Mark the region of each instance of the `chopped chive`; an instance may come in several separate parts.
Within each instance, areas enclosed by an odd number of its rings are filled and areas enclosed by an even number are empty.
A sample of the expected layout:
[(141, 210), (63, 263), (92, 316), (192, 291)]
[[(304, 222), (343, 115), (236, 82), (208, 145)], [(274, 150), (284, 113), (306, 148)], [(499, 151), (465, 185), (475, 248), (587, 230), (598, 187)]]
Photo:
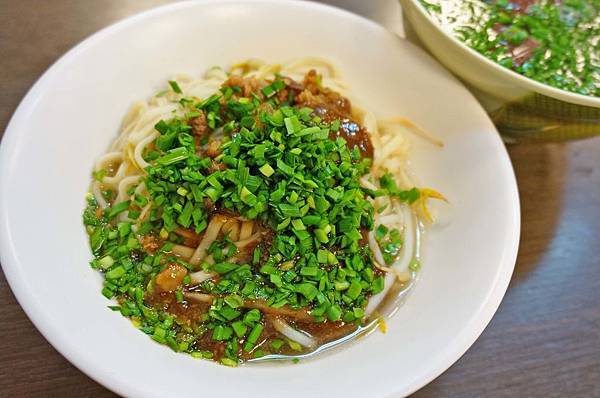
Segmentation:
[(107, 272), (105, 275), (107, 279), (117, 279), (123, 276), (126, 272), (125, 268), (123, 266), (119, 266)]
[(183, 147), (181, 147), (174, 149), (170, 150), (167, 154), (157, 159), (156, 162), (161, 165), (166, 166), (179, 162), (188, 158), (189, 155), (187, 149)]
[(183, 302), (184, 297), (182, 291), (180, 290), (176, 290), (175, 293), (176, 301), (179, 303)]
[(334, 304), (327, 309), (327, 316), (330, 321), (336, 321), (340, 319), (341, 315), (341, 310), (338, 305)]
[(311, 301), (315, 298), (318, 292), (318, 289), (313, 285), (309, 283), (304, 283), (296, 286), (296, 291), (301, 294), (307, 299)]
[(110, 210), (108, 214), (108, 218), (111, 219), (115, 217), (119, 214), (128, 209), (130, 204), (130, 201), (124, 201), (117, 204), (110, 208)]
[(265, 164), (259, 168), (260, 172), (267, 177), (269, 177), (274, 174), (275, 170), (268, 164)]
[(254, 347), (264, 328), (262, 324), (258, 323), (253, 328), (249, 334), (245, 344), (244, 345), (243, 350), (246, 352), (250, 352)]
[(275, 339), (270, 342), (270, 347), (275, 351), (277, 351), (283, 346), (284, 342), (283, 340), (279, 339)]
[(114, 259), (109, 255), (107, 255), (99, 260), (98, 262), (100, 266), (101, 269), (107, 269), (111, 267), (114, 263)]
[(360, 283), (355, 280), (354, 282), (353, 280), (349, 287), (346, 291), (345, 294), (349, 297), (354, 300), (357, 299), (360, 294), (362, 290), (362, 287)]
[(289, 339), (287, 341), (288, 345), (292, 350), (297, 351), (302, 351), (302, 346), (298, 343)]
[(417, 271), (420, 269), (421, 265), (420, 261), (419, 260), (415, 258), (416, 259), (412, 259), (409, 264), (409, 268), (413, 271)]
[(251, 309), (253, 310), (250, 310), (245, 314), (243, 318), (243, 322), (248, 325), (251, 325), (261, 319), (260, 311), (256, 309)]
[(306, 228), (301, 219), (295, 219), (291, 221), (292, 225), (295, 230), (306, 230)]
[(232, 323), (232, 327), (235, 333), (239, 338), (243, 337), (246, 333), (248, 328), (245, 324), (239, 321)]
[(227, 326), (219, 325), (218, 325), (213, 329), (212, 339), (217, 341), (221, 341), (228, 340), (231, 336), (233, 333), (233, 329)]
[(168, 82), (170, 86), (175, 93), (181, 94), (182, 92), (182, 91), (177, 82), (173, 80), (168, 81)]
[(232, 359), (225, 357), (221, 358), (221, 364), (231, 367), (235, 367), (238, 366), (238, 362)]

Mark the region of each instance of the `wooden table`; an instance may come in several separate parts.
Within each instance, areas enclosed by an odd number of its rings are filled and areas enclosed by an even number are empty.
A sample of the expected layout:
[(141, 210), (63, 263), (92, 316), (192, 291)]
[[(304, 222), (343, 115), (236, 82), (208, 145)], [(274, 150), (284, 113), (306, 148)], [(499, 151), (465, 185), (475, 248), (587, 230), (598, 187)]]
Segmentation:
[[(414, 397), (600, 397), (600, 138), (575, 143), (509, 147), (520, 189), (522, 212), (522, 238), (517, 264), (509, 289), (499, 310), (483, 334), (467, 353), (444, 374), (417, 393)], [(0, 5), (0, 129), (4, 127), (26, 91), (51, 63), (81, 39), (120, 18), (168, 1), (104, 0), (90, 1), (70, 0), (39, 1), (29, 0), (1, 0)], [(73, 367), (47, 343), (27, 318), (15, 300), (2, 273), (0, 273), (0, 397), (43, 396), (79, 397), (83, 396), (106, 397), (115, 396)], [(365, 2), (339, 0), (336, 2), (379, 20), (393, 21), (397, 18), (380, 7), (398, 7), (393, 0)]]

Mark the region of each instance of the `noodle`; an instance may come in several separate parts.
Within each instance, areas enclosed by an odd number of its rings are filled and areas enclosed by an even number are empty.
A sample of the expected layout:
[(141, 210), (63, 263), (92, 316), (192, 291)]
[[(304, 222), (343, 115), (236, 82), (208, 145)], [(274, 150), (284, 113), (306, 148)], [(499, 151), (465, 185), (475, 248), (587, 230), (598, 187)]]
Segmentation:
[(240, 240), (244, 240), (248, 238), (249, 238), (252, 233), (254, 223), (251, 221), (244, 221), (242, 224), (239, 237)]
[(172, 249), (173, 253), (182, 257), (187, 260), (191, 258), (194, 253), (194, 249), (186, 246), (180, 245), (174, 245)]
[(226, 218), (221, 216), (216, 216), (211, 219), (209, 224), (202, 240), (198, 246), (189, 260), (190, 264), (195, 265), (199, 264), (202, 259), (206, 256), (206, 251), (212, 242), (213, 243), (215, 241), (223, 225), (226, 221)]
[[(411, 147), (408, 131), (439, 147), (444, 144), (405, 117), (379, 119), (350, 95), (338, 69), (325, 58), (307, 57), (279, 64), (268, 64), (254, 58), (234, 65), (227, 71), (217, 67), (209, 69), (201, 79), (177, 74), (170, 83), (171, 89), (157, 94), (148, 101), (136, 102), (124, 117), (118, 137), (95, 164), (91, 192), (101, 213), (107, 212), (118, 230), (108, 233), (92, 222), (88, 232), (101, 246), (107, 238), (134, 252), (133, 259), (143, 253), (151, 255), (141, 266), (148, 291), (169, 300), (162, 308), (178, 305), (193, 312), (199, 304), (219, 321), (236, 319), (244, 308), (261, 318), (292, 347), (314, 350), (324, 341), (321, 335), (303, 330), (302, 324), (339, 322), (343, 325), (331, 335), (349, 335), (353, 326), (379, 315), (389, 295), (410, 289), (416, 276), (410, 264), (420, 259), (420, 216), (429, 222), (430, 215), (424, 202), (429, 198), (445, 199), (434, 190), (416, 190), (407, 162)], [(254, 143), (254, 175), (249, 174), (248, 160), (238, 160), (241, 142), (253, 133), (252, 126), (269, 122), (276, 126), (273, 130), (255, 130), (271, 139), (271, 149), (287, 150), (278, 130), (287, 131), (295, 146), (304, 138), (310, 150), (311, 140), (336, 145), (335, 160), (331, 179), (355, 166), (352, 184), (347, 189), (312, 178), (298, 176), (300, 147), (290, 150), (290, 156), (275, 159), (264, 156), (267, 145)], [(253, 93), (258, 116), (215, 122), (219, 118), (226, 119), (227, 113), (207, 113), (202, 106), (225, 104), (234, 92), (244, 96), (234, 104), (233, 113), (252, 100), (252, 89), (262, 91), (264, 103)], [(327, 109), (319, 113), (315, 108), (330, 95), (336, 98), (338, 106), (348, 113), (332, 113), (336, 120), (327, 120)], [(309, 213), (320, 206), (320, 214), (340, 212), (339, 203), (360, 203), (341, 215), (347, 217), (330, 225), (327, 217)], [(256, 188), (278, 170), (287, 176), (261, 198)], [(280, 271), (288, 282), (300, 275), (309, 278), (278, 295), (264, 288), (266, 281), (278, 288), (284, 283)], [(245, 323), (236, 322), (236, 335), (245, 335), (243, 352), (263, 330), (255, 326), (249, 335)], [(156, 170), (155, 165), (186, 160), (186, 156), (198, 158), (190, 169)], [(226, 275), (239, 272), (241, 276), (259, 272), (260, 283), (248, 283), (233, 287), (238, 280), (224, 280)], [(232, 203), (222, 208), (217, 200), (228, 180), (242, 183), (223, 197)], [(213, 340), (222, 341), (234, 331), (229, 326), (219, 329), (211, 324)], [(359, 133), (332, 138), (331, 133), (340, 133), (342, 119)], [(332, 280), (333, 270), (346, 266), (357, 261), (356, 270), (340, 271), (342, 280)], [(204, 182), (195, 186), (184, 185), (202, 171)], [(106, 255), (99, 260), (104, 270), (112, 267), (112, 256)], [(310, 193), (320, 182), (322, 200), (317, 203)], [(267, 253), (272, 246), (291, 253), (288, 257)], [(282, 215), (275, 223), (264, 214), (267, 208)], [(118, 278), (126, 269), (110, 269), (105, 275)], [(195, 133), (170, 136), (170, 127)], [(224, 180), (210, 180), (209, 172), (222, 172)], [(317, 247), (310, 258), (302, 258), (303, 249)], [(285, 186), (300, 185), (303, 191), (285, 192)], [(340, 304), (322, 305), (335, 294)], [(284, 102), (286, 98), (306, 97), (305, 102)], [(182, 147), (164, 146), (177, 138)], [(226, 159), (223, 148), (237, 147)], [(137, 239), (126, 238), (130, 230), (140, 234)], [(348, 257), (335, 257), (351, 246)], [(333, 289), (327, 296), (318, 291), (325, 287)], [(295, 104), (296, 112), (286, 105), (274, 110), (280, 104)], [(292, 225), (286, 236), (276, 233)], [(309, 152), (309, 166), (318, 152)], [(164, 192), (172, 190), (168, 205)], [(349, 309), (342, 305), (358, 299)], [(191, 320), (178, 320), (177, 324), (190, 324)], [(232, 139), (234, 126), (240, 138)], [(185, 108), (185, 103), (194, 103), (196, 108)], [(177, 186), (175, 177), (187, 181)], [(216, 316), (225, 306), (229, 312)], [(277, 78), (282, 86), (274, 90)], [(153, 180), (153, 173), (165, 173)], [(328, 240), (337, 235), (334, 245)], [(364, 144), (359, 132), (367, 137)], [(363, 254), (369, 264), (362, 264)], [(315, 279), (325, 269), (324, 277)], [(265, 200), (278, 197), (273, 203)]]
[(235, 242), (235, 246), (239, 249), (243, 248), (249, 245), (260, 238), (261, 234), (260, 232), (256, 232), (256, 233), (249, 237), (243, 240), (240, 240)]

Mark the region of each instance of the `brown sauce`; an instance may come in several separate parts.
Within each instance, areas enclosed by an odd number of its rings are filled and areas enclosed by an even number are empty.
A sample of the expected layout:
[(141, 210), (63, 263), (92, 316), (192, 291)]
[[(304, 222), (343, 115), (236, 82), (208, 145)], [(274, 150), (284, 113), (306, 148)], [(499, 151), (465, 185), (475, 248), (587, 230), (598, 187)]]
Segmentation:
[(213, 355), (213, 359), (218, 361), (222, 358), (225, 352), (226, 347), (226, 343), (221, 341), (217, 341), (213, 340), (212, 335), (213, 331), (209, 329), (210, 330), (205, 331), (203, 335), (195, 341), (196, 348), (201, 351), (210, 351)]
[(317, 341), (318, 345), (322, 345), (339, 339), (353, 332), (357, 329), (357, 325), (354, 323), (347, 323), (340, 321), (332, 322), (328, 321), (323, 323), (307, 322), (296, 322), (297, 328), (306, 332), (313, 336)]
[(187, 301), (177, 302), (174, 292), (162, 292), (155, 290), (151, 293), (146, 294), (145, 300), (146, 304), (153, 308), (163, 310), (174, 316), (179, 323), (185, 324), (190, 326), (195, 324), (201, 319), (202, 315), (206, 313), (210, 307), (210, 304), (206, 303), (199, 303)]
[[(288, 355), (295, 355), (310, 351), (304, 346), (301, 351), (294, 350), (289, 344), (285, 343), (276, 351), (270, 344), (275, 340), (287, 341), (286, 337), (277, 331), (272, 325), (272, 321), (275, 317), (279, 317), (291, 326), (312, 336), (319, 346), (339, 339), (357, 330), (357, 325), (353, 323), (347, 323), (340, 321), (315, 322), (306, 309), (293, 310), (287, 307), (276, 309), (259, 300), (252, 302), (245, 303), (244, 308), (259, 308), (264, 315), (263, 323), (264, 328), (255, 346), (251, 352), (244, 352), (241, 345), (238, 350), (239, 358), (246, 359), (254, 358), (254, 353), (259, 349), (267, 352)], [(203, 315), (209, 311), (210, 303), (200, 303), (189, 301), (177, 302), (174, 292), (155, 291), (146, 295), (145, 300), (146, 304), (158, 310), (162, 310), (174, 316), (178, 323), (193, 326), (201, 324)], [(226, 347), (225, 343), (213, 340), (212, 335), (213, 331), (209, 329), (205, 332), (194, 342), (197, 350), (212, 352), (215, 360), (219, 360), (223, 355)]]
[(279, 308), (270, 307), (265, 301), (261, 300), (254, 300), (244, 304), (248, 308), (253, 308), (258, 309), (262, 312), (269, 315), (276, 316), (280, 316), (284, 318), (289, 318), (290, 320), (294, 320), (306, 322), (313, 322), (313, 318), (307, 309), (293, 309), (287, 306), (283, 306)]
[(320, 117), (325, 122), (330, 123), (337, 119), (341, 122), (339, 130), (331, 132), (330, 137), (332, 139), (339, 137), (344, 138), (349, 148), (358, 147), (363, 157), (373, 158), (373, 148), (369, 133), (365, 128), (353, 119), (351, 103), (347, 98), (332, 90), (322, 87), (318, 82), (316, 71), (310, 70), (303, 80), (304, 90), (295, 96), (296, 106), (308, 107), (313, 108), (316, 115)]

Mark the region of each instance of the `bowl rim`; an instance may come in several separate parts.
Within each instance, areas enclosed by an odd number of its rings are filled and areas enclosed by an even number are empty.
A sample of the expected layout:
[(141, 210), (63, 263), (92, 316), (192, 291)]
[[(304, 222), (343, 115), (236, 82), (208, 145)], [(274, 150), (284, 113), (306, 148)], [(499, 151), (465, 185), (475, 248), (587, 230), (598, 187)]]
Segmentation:
[[(504, 247), (499, 263), (507, 270), (498, 273), (491, 284), (487, 294), (477, 311), (454, 338), (443, 352), (443, 358), (418, 377), (410, 381), (402, 391), (409, 395), (428, 384), (452, 366), (471, 347), (487, 326), (496, 312), (508, 287), (515, 266), (520, 238), (520, 204), (515, 175), (507, 152), (497, 132), (491, 135), (491, 139), (499, 145), (511, 183), (509, 189), (514, 205), (508, 217), (514, 238), (509, 246)], [(87, 376), (114, 392), (126, 396), (143, 396), (147, 391), (139, 387), (136, 383), (126, 382), (121, 378), (109, 377), (104, 371), (106, 367), (78, 352), (78, 348), (69, 343), (63, 336), (57, 335), (48, 318), (40, 312), (36, 303), (27, 295), (29, 288), (22, 280), (23, 275), (6, 218), (1, 216), (8, 212), (6, 200), (7, 193), (0, 189), (0, 231), (0, 261), (10, 287), (19, 304), (38, 331), (58, 352)], [(102, 40), (108, 35), (153, 16), (188, 7), (224, 4), (234, 5), (250, 3), (280, 5), (285, 3), (278, 0), (188, 0), (155, 7), (123, 18), (93, 33), (72, 47), (45, 70), (27, 92), (17, 107), (8, 123), (0, 144), (0, 164), (5, 164), (19, 139), (18, 126), (25, 122), (40, 96), (45, 92), (47, 82), (82, 52)], [(311, 8), (319, 12), (325, 11), (356, 20), (373, 27), (384, 30), (382, 26), (372, 20), (337, 7), (310, 1), (289, 1), (286, 5), (300, 7)], [(0, 167), (0, 187), (5, 184), (9, 176), (9, 167)], [(482, 111), (482, 117), (487, 117), (491, 129), (495, 129), (489, 117)], [(406, 40), (406, 43), (424, 54), (423, 50)]]
[(400, 0), (401, 3), (408, 2), (413, 4), (418, 11), (428, 22), (436, 30), (448, 38), (465, 52), (469, 54), (478, 61), (499, 73), (504, 74), (506, 78), (512, 78), (517, 84), (530, 90), (564, 102), (596, 108), (600, 108), (600, 97), (585, 95), (576, 93), (561, 89), (539, 82), (500, 65), (476, 51), (457, 38), (452, 34), (443, 29), (441, 25), (435, 21), (433, 17), (425, 8), (419, 0)]

